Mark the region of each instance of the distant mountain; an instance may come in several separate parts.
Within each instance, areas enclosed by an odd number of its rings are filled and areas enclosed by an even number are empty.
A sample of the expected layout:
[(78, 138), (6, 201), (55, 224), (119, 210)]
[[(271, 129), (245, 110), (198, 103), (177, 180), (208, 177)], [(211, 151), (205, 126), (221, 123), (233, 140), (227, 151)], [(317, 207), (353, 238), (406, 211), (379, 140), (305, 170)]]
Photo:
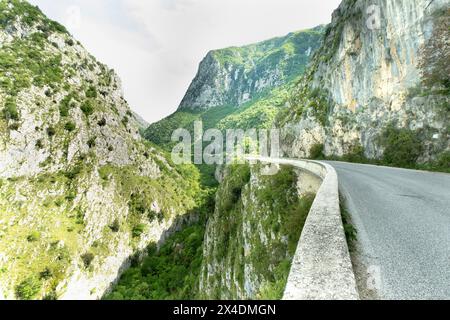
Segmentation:
[(324, 29), (323, 25), (313, 29), (294, 32), (285, 36), (242, 47), (233, 47), (209, 52), (205, 58), (200, 64), (198, 72), (180, 105), (177, 112), (163, 120), (150, 126), (145, 133), (146, 138), (160, 145), (166, 145), (170, 140), (172, 131), (180, 127), (191, 127), (194, 120), (202, 119), (206, 128), (216, 127), (223, 128), (236, 125), (247, 127), (270, 127), (279, 108), (286, 104), (289, 88), (304, 72), (313, 54), (319, 48)]

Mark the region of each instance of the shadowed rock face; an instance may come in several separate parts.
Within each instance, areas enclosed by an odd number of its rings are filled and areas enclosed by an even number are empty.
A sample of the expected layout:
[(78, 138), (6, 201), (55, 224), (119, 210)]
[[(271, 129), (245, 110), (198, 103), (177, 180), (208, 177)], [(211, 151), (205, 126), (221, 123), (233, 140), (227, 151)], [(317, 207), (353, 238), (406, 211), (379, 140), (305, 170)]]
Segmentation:
[[(305, 77), (294, 93), (290, 112), (285, 113), (282, 124), (288, 123), (289, 128), (285, 133), (285, 151), (287, 155), (303, 157), (307, 156), (312, 145), (316, 143), (324, 143), (326, 155), (343, 155), (356, 145), (363, 145), (368, 157), (379, 157), (383, 151), (376, 139), (388, 123), (392, 123), (396, 126), (416, 131), (425, 146), (421, 161), (428, 161), (441, 152), (450, 149), (449, 141), (448, 84), (443, 86), (438, 82), (430, 86), (424, 85), (422, 74), (436, 63), (437, 57), (431, 58), (424, 55), (424, 50), (431, 45), (431, 41), (441, 42), (441, 54), (445, 55), (448, 48), (448, 32), (439, 32), (449, 25), (449, 2), (440, 0), (380, 1), (373, 7), (374, 1), (358, 0), (345, 0), (334, 13), (332, 22), (326, 29), (323, 45), (317, 52)], [(368, 28), (378, 12), (379, 18), (374, 29)]]

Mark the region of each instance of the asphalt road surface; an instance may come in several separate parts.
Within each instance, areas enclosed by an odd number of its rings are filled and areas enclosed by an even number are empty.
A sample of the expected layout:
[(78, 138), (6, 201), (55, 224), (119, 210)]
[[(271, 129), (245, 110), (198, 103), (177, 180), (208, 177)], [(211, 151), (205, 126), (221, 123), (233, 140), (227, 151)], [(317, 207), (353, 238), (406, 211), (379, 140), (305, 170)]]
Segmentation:
[(335, 168), (338, 174), (340, 190), (347, 200), (347, 205), (358, 233), (358, 239), (365, 262), (371, 273), (372, 283), (376, 284), (380, 298), (385, 299), (450, 299), (450, 174), (428, 172), (337, 162), (327, 162)]

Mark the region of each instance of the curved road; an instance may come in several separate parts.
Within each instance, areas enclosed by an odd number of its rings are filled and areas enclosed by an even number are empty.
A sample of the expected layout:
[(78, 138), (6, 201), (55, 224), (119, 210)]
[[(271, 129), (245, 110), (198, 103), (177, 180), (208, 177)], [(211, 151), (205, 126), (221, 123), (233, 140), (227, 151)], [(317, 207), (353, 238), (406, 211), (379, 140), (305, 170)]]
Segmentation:
[(378, 283), (378, 293), (381, 299), (450, 299), (450, 174), (428, 172), (337, 162), (327, 162), (335, 168), (338, 174), (340, 191), (344, 196), (354, 224), (358, 232), (359, 245), (362, 251), (362, 257), (372, 274), (371, 278), (376, 279), (374, 283)]

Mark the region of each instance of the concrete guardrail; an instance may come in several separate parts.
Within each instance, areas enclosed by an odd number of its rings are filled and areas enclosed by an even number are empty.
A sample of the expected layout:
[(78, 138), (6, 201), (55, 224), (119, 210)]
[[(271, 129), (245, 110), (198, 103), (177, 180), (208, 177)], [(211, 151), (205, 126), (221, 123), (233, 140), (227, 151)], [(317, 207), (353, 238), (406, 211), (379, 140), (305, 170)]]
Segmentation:
[(335, 169), (328, 164), (315, 161), (284, 159), (249, 157), (248, 160), (256, 160), (260, 162), (294, 166), (317, 176), (323, 181), (317, 193), (303, 229), (293, 261), (284, 294), (283, 300), (358, 300), (359, 296), (343, 225), (339, 204), (338, 178)]

